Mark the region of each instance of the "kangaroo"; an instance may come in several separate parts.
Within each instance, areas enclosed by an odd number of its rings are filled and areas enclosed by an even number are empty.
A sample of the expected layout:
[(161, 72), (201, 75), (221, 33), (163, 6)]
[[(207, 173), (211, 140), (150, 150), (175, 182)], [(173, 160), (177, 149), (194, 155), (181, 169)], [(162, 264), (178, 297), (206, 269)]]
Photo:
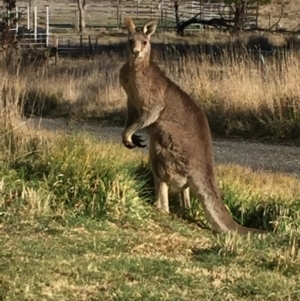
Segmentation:
[(153, 174), (155, 186), (155, 206), (169, 213), (169, 202), (168, 197), (169, 187), (180, 191), (182, 205), (190, 207), (189, 188), (200, 201), (206, 216), (214, 232), (221, 233), (234, 231), (241, 234), (254, 233), (263, 233), (267, 231), (243, 227), (234, 221), (224, 205), (215, 179), (211, 133), (207, 119), (203, 111), (190, 96), (166, 76), (158, 66), (152, 60), (150, 38), (155, 31), (158, 23), (154, 20), (147, 21), (141, 29), (137, 29), (131, 18), (126, 18), (125, 23), (128, 33), (128, 47), (126, 63), (120, 68), (120, 83), (127, 95), (127, 115), (124, 130), (122, 134), (122, 141), (125, 147), (131, 149), (135, 147), (145, 147), (144, 141), (135, 133), (141, 129), (145, 129), (150, 138), (149, 152), (150, 162)]

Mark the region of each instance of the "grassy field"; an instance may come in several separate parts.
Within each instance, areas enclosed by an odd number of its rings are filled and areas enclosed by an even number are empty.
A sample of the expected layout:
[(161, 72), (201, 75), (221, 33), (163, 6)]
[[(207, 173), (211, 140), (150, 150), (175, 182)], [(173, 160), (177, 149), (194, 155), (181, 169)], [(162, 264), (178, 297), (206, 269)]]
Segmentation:
[(235, 219), (245, 225), (269, 229), (270, 235), (242, 237), (234, 234), (212, 236), (200, 206), (193, 198), (191, 211), (182, 212), (178, 206), (177, 195), (172, 196), (172, 212), (169, 216), (159, 213), (152, 207), (153, 197), (153, 187), (147, 159), (143, 154), (126, 150), (109, 143), (101, 143), (85, 134), (71, 136), (31, 130), (21, 125), (17, 118), (7, 115), (1, 117), (0, 185), (0, 300), (10, 301), (27, 300), (228, 300), (298, 300), (300, 296), (300, 282), (298, 273), (300, 266), (300, 234), (299, 230), (300, 210), (300, 179), (286, 175), (258, 172), (238, 166), (222, 165), (217, 167), (218, 180), (226, 204)]
[[(217, 179), (226, 205), (235, 220), (244, 225), (270, 230), (267, 236), (240, 237), (234, 234), (212, 235), (198, 201), (192, 198), (192, 209), (184, 212), (178, 207), (178, 195), (171, 195), (171, 215), (164, 215), (153, 208), (154, 191), (148, 160), (144, 154), (128, 150), (112, 143), (102, 143), (86, 134), (76, 135), (32, 130), (24, 125), (19, 118), (22, 113), (54, 117), (64, 116), (74, 123), (79, 118), (99, 118), (112, 123), (124, 123), (125, 95), (118, 83), (118, 72), (123, 60), (113, 53), (86, 60), (61, 59), (57, 67), (29, 65), (15, 68), (2, 61), (0, 69), (0, 195), (0, 300), (10, 301), (37, 300), (187, 300), (294, 300), (300, 300), (300, 179), (291, 175), (252, 170), (241, 166), (223, 164), (216, 167)], [(206, 111), (214, 136), (240, 137), (254, 139), (299, 142), (299, 55), (294, 51), (275, 59), (266, 57), (266, 64), (249, 56), (246, 52), (235, 54), (226, 50), (222, 56), (190, 55), (181, 60), (155, 58), (168, 75), (195, 99)]]

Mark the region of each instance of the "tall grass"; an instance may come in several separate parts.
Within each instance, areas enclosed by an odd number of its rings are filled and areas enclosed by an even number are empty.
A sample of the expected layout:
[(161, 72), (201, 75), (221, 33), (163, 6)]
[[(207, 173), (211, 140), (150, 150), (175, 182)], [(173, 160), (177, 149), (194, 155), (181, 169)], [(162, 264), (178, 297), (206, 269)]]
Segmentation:
[[(40, 218), (47, 216), (63, 216), (67, 215), (86, 216), (102, 220), (117, 221), (127, 220), (134, 221), (146, 221), (154, 213), (148, 203), (152, 204), (154, 200), (154, 191), (152, 177), (147, 159), (144, 154), (121, 148), (114, 144), (100, 142), (86, 135), (55, 135), (51, 133), (32, 130), (17, 119), (12, 117), (1, 120), (0, 141), (1, 146), (0, 153), (0, 214), (2, 221), (13, 222), (17, 219)], [(299, 215), (300, 185), (297, 177), (261, 172), (254, 172), (250, 169), (228, 165), (219, 165), (216, 170), (224, 201), (234, 218), (239, 222), (244, 225), (282, 231), (294, 229), (299, 230)], [(192, 197), (193, 208), (187, 213), (187, 217), (206, 223), (200, 203)], [(171, 208), (177, 215), (182, 213), (178, 208), (177, 194), (171, 196)]]
[[(170, 77), (194, 98), (205, 109), (213, 132), (219, 135), (288, 140), (293, 139), (298, 141), (299, 123), (299, 55), (292, 51), (280, 57), (265, 57), (265, 63), (245, 52), (237, 51), (232, 52), (226, 51), (217, 58), (212, 56), (191, 54), (178, 60), (171, 59), (161, 60), (160, 56), (156, 55), (156, 60)], [(125, 95), (118, 82), (118, 73), (121, 65), (124, 61), (114, 54), (107, 55), (103, 54), (90, 61), (79, 59), (75, 61), (70, 59), (61, 59), (59, 67), (49, 66), (41, 68), (27, 67), (20, 70), (19, 77), (2, 66), (0, 71), (2, 79), (0, 86), (2, 103), (18, 105), (27, 115), (34, 114), (42, 114), (46, 116), (77, 116), (81, 118), (93, 118), (98, 117), (113, 118), (117, 121), (123, 120), (125, 112)]]
[[(1, 129), (0, 139), (2, 147), (0, 151), (1, 157), (0, 179), (1, 183), (0, 193), (1, 197), (0, 206), (0, 211), (8, 220), (24, 216), (33, 218), (51, 215), (63, 215), (69, 211), (76, 215), (87, 215), (93, 218), (102, 219), (109, 215), (109, 220), (121, 220), (124, 215), (128, 218), (133, 216), (137, 219), (136, 215), (131, 213), (137, 211), (139, 219), (148, 214), (142, 203), (148, 194), (145, 187), (146, 178), (149, 173), (145, 167), (145, 162), (142, 154), (131, 155), (108, 143), (99, 145), (94, 138), (79, 136), (68, 137), (63, 135), (56, 136), (29, 129), (20, 121), (7, 119), (0, 125), (4, 125)], [(14, 122), (20, 126), (13, 126)]]

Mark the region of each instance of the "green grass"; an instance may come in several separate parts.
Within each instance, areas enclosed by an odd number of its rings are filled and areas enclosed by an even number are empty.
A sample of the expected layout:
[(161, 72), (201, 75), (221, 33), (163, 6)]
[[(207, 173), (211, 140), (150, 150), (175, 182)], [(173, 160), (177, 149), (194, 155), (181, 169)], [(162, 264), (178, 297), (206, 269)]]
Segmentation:
[(295, 237), (270, 238), (240, 238), (233, 236), (214, 238), (181, 222), (172, 222), (181, 224), (181, 233), (171, 229), (158, 218), (152, 226), (148, 220), (148, 225), (138, 228), (130, 224), (124, 225), (92, 221), (86, 218), (60, 221), (51, 220), (24, 225), (19, 224), (14, 227), (4, 227), (1, 232), (7, 233), (2, 240), (1, 259), (1, 292), (3, 300), (213, 300), (296, 300), (300, 297), (297, 254), (293, 253)]
[(299, 278), (300, 258), (299, 202), (300, 198), (299, 179), (287, 176), (253, 172), (238, 166), (217, 166), (217, 173), (224, 200), (236, 220), (246, 225), (254, 225), (271, 230), (269, 235), (263, 236), (212, 235), (211, 231), (197, 226), (200, 222), (207, 227), (202, 210), (195, 200), (190, 212), (181, 212), (178, 208), (177, 195), (171, 197), (172, 213), (168, 215), (162, 214), (152, 207), (153, 187), (147, 157), (140, 153), (130, 151), (109, 143), (101, 143), (86, 135), (69, 136), (63, 135), (53, 136), (29, 131), (24, 135), (19, 128), (6, 133), (6, 144), (2, 140), (0, 181), (0, 300), (165, 300), (298, 300), (300, 296), (300, 282)]

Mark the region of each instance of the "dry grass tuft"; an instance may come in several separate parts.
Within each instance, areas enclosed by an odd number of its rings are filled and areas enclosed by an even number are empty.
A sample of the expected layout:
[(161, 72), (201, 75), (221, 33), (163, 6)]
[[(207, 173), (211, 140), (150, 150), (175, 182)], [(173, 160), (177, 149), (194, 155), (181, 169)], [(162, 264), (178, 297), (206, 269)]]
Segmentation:
[(217, 168), (217, 175), (221, 185), (229, 185), (233, 187), (233, 190), (237, 190), (246, 196), (251, 194), (260, 196), (260, 201), (266, 198), (275, 198), (284, 199), (288, 202), (296, 199), (300, 199), (300, 185), (299, 177), (278, 173), (274, 173), (262, 171), (258, 171), (254, 172), (249, 168), (242, 167), (238, 165), (226, 164), (228, 165), (219, 165)]

